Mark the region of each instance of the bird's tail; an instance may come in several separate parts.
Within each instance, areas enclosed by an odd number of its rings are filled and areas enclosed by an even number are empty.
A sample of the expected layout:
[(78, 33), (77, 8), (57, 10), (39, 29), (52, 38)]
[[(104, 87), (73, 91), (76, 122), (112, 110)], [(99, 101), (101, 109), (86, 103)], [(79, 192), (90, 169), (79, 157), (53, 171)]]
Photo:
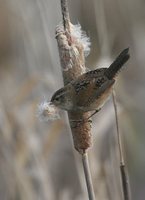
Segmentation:
[(110, 79), (114, 78), (117, 73), (118, 73), (121, 68), (127, 61), (130, 57), (129, 52), (129, 48), (127, 48), (123, 50), (118, 56), (115, 60), (109, 67), (109, 68), (106, 69), (105, 74), (108, 78), (109, 79)]

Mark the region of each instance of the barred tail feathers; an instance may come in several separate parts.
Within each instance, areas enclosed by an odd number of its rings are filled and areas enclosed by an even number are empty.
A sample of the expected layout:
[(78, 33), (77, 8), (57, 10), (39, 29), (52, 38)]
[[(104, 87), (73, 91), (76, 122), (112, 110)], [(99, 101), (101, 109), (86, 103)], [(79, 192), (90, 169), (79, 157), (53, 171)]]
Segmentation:
[(106, 69), (105, 74), (109, 79), (111, 79), (115, 77), (115, 76), (119, 71), (123, 65), (127, 62), (130, 57), (129, 52), (129, 48), (127, 48), (123, 50), (118, 56), (115, 60), (109, 67), (109, 68)]

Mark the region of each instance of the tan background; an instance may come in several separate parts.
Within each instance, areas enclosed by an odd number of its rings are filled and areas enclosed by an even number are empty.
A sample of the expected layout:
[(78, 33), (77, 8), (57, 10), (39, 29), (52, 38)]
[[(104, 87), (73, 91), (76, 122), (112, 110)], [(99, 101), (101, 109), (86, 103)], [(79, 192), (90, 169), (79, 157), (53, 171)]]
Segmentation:
[[(0, 116), (0, 199), (5, 200), (80, 200), (82, 199), (87, 200), (87, 196), (80, 157), (72, 148), (72, 141), (66, 115), (62, 111), (61, 116), (61, 120), (45, 123), (38, 120), (36, 116), (36, 109), (38, 104), (45, 99), (50, 99), (53, 92), (62, 86), (62, 80), (57, 45), (55, 38), (55, 26), (61, 22), (60, 4), (59, 0), (2, 0), (0, 2)], [(87, 67), (93, 69), (97, 66), (103, 67), (107, 67), (115, 57), (123, 48), (130, 47), (131, 58), (126, 67), (120, 74), (116, 88), (117, 97), (120, 110), (119, 114), (120, 126), (123, 137), (125, 150), (124, 152), (130, 177), (132, 192), (132, 199), (144, 200), (145, 192), (145, 160), (144, 156), (145, 148), (145, 117), (144, 119), (145, 109), (144, 103), (145, 95), (145, 26), (144, 22), (145, 16), (145, 1), (125, 0), (69, 0), (69, 7), (72, 22), (75, 24), (79, 22), (90, 38), (92, 44), (91, 48), (91, 52), (86, 61)], [(120, 191), (119, 187), (118, 162), (116, 154), (114, 114), (111, 99), (96, 117), (93, 118), (93, 125), (94, 145), (89, 154), (94, 186), (95, 187), (96, 199), (107, 200), (120, 200)]]

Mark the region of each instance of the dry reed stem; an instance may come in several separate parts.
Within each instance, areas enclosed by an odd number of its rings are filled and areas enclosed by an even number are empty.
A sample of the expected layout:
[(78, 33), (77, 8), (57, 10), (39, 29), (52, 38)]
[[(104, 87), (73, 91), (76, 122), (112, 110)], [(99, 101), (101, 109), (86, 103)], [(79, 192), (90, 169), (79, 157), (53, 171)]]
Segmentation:
[(88, 157), (87, 153), (86, 153), (82, 155), (82, 160), (84, 171), (86, 181), (88, 193), (89, 200), (95, 200), (95, 198), (93, 186), (91, 177), (89, 165), (88, 161)]
[(124, 200), (131, 200), (130, 186), (129, 183), (128, 175), (126, 169), (123, 153), (123, 149), (122, 145), (120, 132), (119, 129), (118, 113), (117, 110), (117, 104), (115, 96), (115, 90), (113, 90), (112, 95), (113, 102), (115, 114), (116, 123), (117, 133), (117, 140), (119, 152), (120, 166), (121, 179), (122, 183), (122, 187)]
[[(82, 43), (76, 38), (72, 35), (71, 34), (71, 27), (73, 26), (67, 18), (70, 15), (65, 12), (68, 12), (68, 9), (64, 8), (66, 9), (62, 9), (63, 15), (63, 21), (64, 27), (61, 26), (63, 25), (59, 25), (56, 30), (56, 37), (58, 45), (59, 52), (62, 71), (64, 81), (64, 85), (75, 79), (79, 76), (86, 71), (84, 53), (84, 49)], [(91, 146), (91, 127), (90, 122), (82, 123), (78, 125), (78, 121), (82, 120), (86, 121), (90, 114), (88, 113), (72, 112), (68, 112), (68, 114), (70, 125), (72, 132), (75, 149), (81, 154), (85, 153), (87, 149)], [(65, 0), (61, 0), (61, 5), (62, 7), (67, 5), (66, 1)], [(70, 29), (67, 32), (66, 29)]]
[[(71, 29), (73, 25), (70, 22), (67, 4), (67, 0), (61, 0), (61, 4), (63, 19), (63, 28), (60, 24), (56, 30), (56, 39), (57, 39), (60, 58), (62, 70), (63, 77), (64, 81), (64, 85), (75, 79), (79, 76), (86, 71), (84, 53), (84, 48), (82, 42), (78, 40), (75, 36), (71, 34)], [(89, 166), (86, 150), (91, 146), (91, 126), (90, 122), (80, 123), (76, 122), (81, 120), (86, 121), (90, 115), (88, 111), (88, 113), (72, 112), (68, 112), (68, 116), (72, 133), (74, 145), (75, 148), (82, 156), (83, 167), (86, 181), (88, 192), (89, 200), (95, 200), (95, 197), (92, 182)]]

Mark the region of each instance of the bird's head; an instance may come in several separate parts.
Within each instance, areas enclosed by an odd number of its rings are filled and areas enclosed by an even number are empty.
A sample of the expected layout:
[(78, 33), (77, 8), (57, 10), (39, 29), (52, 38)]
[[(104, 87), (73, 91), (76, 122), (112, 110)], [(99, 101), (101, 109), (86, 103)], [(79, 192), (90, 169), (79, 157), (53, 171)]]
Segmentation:
[(64, 87), (56, 91), (53, 95), (51, 99), (51, 103), (55, 105), (57, 107), (61, 109), (68, 110), (72, 110), (72, 105), (70, 96), (69, 91), (67, 87)]

